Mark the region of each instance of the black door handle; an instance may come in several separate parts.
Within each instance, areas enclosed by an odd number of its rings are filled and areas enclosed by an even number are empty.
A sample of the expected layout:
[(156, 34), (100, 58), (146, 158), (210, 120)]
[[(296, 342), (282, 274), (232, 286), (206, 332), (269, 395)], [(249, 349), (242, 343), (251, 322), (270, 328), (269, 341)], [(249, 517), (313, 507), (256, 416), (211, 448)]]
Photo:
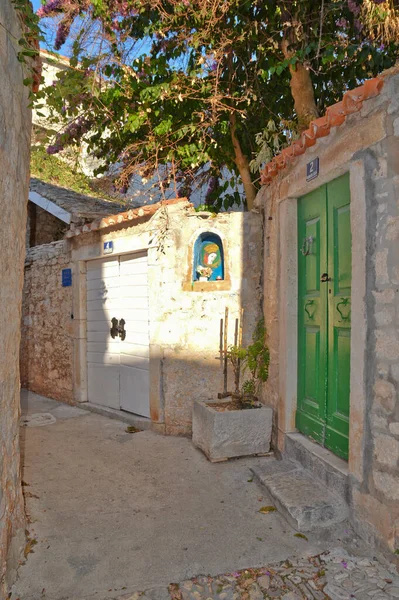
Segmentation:
[(126, 338), (126, 331), (124, 327), (125, 325), (125, 321), (124, 319), (120, 319), (118, 328), (119, 336), (120, 337), (122, 341)]
[(118, 335), (120, 337), (122, 341), (126, 338), (125, 321), (124, 319), (120, 319), (118, 323), (118, 319), (114, 317), (111, 321), (112, 326), (110, 330), (110, 334), (114, 340)]
[(320, 281), (323, 282), (327, 282), (331, 281), (331, 277), (328, 276), (328, 273), (323, 273), (321, 276)]
[(110, 330), (111, 337), (114, 339), (118, 336), (119, 332), (118, 323), (118, 321), (115, 317), (111, 319), (111, 322), (112, 326)]

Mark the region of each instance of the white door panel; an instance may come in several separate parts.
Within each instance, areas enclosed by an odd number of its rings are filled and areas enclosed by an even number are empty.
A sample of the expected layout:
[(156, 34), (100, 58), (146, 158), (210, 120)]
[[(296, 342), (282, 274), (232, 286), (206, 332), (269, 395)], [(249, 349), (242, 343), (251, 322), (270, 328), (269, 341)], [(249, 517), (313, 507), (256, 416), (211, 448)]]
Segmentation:
[(110, 287), (108, 288), (104, 286), (101, 289), (87, 290), (87, 301), (96, 300), (101, 300), (105, 301), (111, 299), (119, 299), (120, 292), (118, 287)]
[(93, 352), (87, 351), (87, 359), (89, 364), (103, 365), (109, 365), (118, 366), (120, 363), (120, 356), (119, 351), (115, 353), (109, 351), (104, 353), (105, 352)]
[(119, 396), (120, 384), (120, 366), (95, 365), (88, 363), (88, 397), (90, 402), (118, 409), (120, 408)]
[[(149, 417), (149, 328), (147, 258), (146, 252), (137, 254), (96, 260), (87, 263), (87, 349), (89, 401)], [(125, 320), (126, 337), (123, 342), (118, 335), (113, 339), (110, 333), (112, 318)]]
[(141, 285), (135, 286), (131, 285), (133, 286), (127, 286), (124, 290), (124, 298), (133, 298), (137, 299), (142, 298), (148, 298), (148, 286), (146, 285)]
[(119, 266), (117, 262), (113, 261), (110, 265), (106, 265), (103, 270), (101, 267), (91, 268), (88, 265), (87, 272), (87, 281), (91, 281), (96, 280), (103, 279), (104, 275), (106, 275), (110, 277), (115, 276), (117, 277), (119, 273)]
[(87, 290), (104, 289), (108, 289), (114, 287), (119, 287), (120, 283), (120, 278), (118, 276), (107, 277), (105, 284), (103, 279), (93, 279), (87, 281)]
[(149, 359), (146, 357), (141, 357), (136, 355), (130, 354), (121, 353), (120, 357), (120, 361), (124, 366), (131, 367), (135, 367), (146, 370), (149, 370)]
[(130, 298), (126, 297), (120, 299), (119, 307), (123, 311), (127, 309), (137, 309), (139, 310), (144, 309), (148, 309), (148, 297), (136, 298)]
[[(104, 342), (97, 342), (87, 341), (87, 352), (100, 353), (100, 354), (104, 352)], [(115, 354), (115, 353), (119, 355), (120, 351), (120, 344), (119, 339), (114, 341), (111, 337), (111, 341), (108, 341), (106, 345), (106, 351), (110, 353)]]
[[(120, 351), (121, 354), (132, 355), (139, 357), (145, 358), (145, 359), (149, 360), (149, 348), (148, 344), (143, 345), (135, 344), (129, 344), (126, 340), (123, 342), (121, 342)], [(121, 358), (121, 362), (123, 362), (122, 360)]]
[(140, 285), (147, 286), (148, 278), (147, 272), (143, 273), (127, 275), (120, 275), (120, 286), (124, 288), (127, 287), (132, 287), (134, 288)]
[(150, 417), (149, 398), (149, 371), (133, 367), (120, 365), (120, 387), (121, 409), (138, 414), (146, 417)]

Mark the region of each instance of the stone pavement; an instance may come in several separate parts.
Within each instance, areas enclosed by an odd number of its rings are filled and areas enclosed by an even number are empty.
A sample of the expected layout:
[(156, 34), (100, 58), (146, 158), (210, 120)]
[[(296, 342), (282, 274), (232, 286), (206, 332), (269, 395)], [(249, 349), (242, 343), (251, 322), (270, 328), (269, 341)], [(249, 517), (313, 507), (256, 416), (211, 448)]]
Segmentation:
[(264, 568), (249, 569), (214, 577), (199, 576), (189, 580), (163, 587), (152, 588), (147, 591), (108, 597), (119, 600), (274, 600), (322, 600), (326, 599), (337, 600), (396, 600), (399, 596), (399, 577), (394, 566), (388, 564), (382, 565), (377, 559), (351, 556), (341, 547), (307, 558), (287, 560)]
[[(267, 581), (264, 566), (270, 565), (268, 597), (277, 598), (292, 594), (284, 599), (322, 600), (323, 572), (334, 574), (330, 585), (343, 587), (342, 596), (329, 594), (335, 600), (346, 600), (361, 580), (360, 572), (341, 550), (336, 561), (312, 558), (338, 546), (358, 557), (369, 557), (370, 551), (353, 533), (347, 524), (339, 524), (331, 531), (312, 532), (300, 537), (276, 511), (260, 510), (273, 502), (256, 484), (250, 468), (271, 459), (254, 457), (213, 464), (185, 438), (166, 437), (147, 431), (132, 434), (127, 432), (126, 424), (31, 394), (24, 393), (22, 399), (21, 445), (23, 458), (23, 481), (31, 542), (27, 548), (27, 558), (11, 591), (11, 600), (112, 600), (138, 597), (138, 590), (147, 590), (144, 600), (198, 600), (218, 597), (222, 600), (260, 600)], [(399, 585), (385, 582), (394, 575), (379, 574), (375, 564), (359, 564), (372, 587), (358, 600), (394, 600)], [(299, 566), (281, 566), (292, 557), (299, 561)], [(351, 578), (345, 584), (338, 579), (349, 573)], [(172, 582), (184, 582), (177, 586), (167, 587)]]

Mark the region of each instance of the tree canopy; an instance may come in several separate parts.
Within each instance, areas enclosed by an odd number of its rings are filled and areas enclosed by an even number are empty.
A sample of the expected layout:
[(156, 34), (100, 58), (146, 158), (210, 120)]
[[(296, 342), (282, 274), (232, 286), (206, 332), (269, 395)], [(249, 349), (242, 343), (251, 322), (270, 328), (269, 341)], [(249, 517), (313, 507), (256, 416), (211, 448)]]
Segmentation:
[(207, 203), (218, 206), (223, 199), (225, 207), (241, 200), (237, 184), (242, 183), (246, 204), (251, 207), (258, 187), (259, 170), (284, 144), (288, 143), (329, 105), (340, 100), (344, 92), (395, 63), (398, 52), (399, 15), (393, 0), (286, 0), (280, 1), (246, 0), (49, 0), (39, 10), (39, 17), (52, 17), (58, 21), (55, 49), (60, 49), (73, 28), (71, 69), (61, 71), (56, 82), (39, 94), (54, 111), (54, 119), (63, 121), (63, 128), (47, 149), (49, 153), (60, 152), (65, 146), (85, 140), (91, 153), (103, 161), (102, 170), (117, 165), (119, 186), (126, 189), (132, 176), (139, 174), (144, 182), (156, 175), (160, 192), (172, 184), (179, 195), (189, 195), (197, 186), (207, 184)]

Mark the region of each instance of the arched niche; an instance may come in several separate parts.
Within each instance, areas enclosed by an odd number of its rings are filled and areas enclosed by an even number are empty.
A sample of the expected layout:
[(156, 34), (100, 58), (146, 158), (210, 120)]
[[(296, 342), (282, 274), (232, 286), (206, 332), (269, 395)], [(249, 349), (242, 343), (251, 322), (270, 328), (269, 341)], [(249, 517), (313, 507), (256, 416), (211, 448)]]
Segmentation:
[(197, 238), (194, 245), (194, 259), (192, 281), (223, 281), (225, 278), (225, 270), (223, 246), (222, 240), (217, 234), (209, 232), (202, 232)]

